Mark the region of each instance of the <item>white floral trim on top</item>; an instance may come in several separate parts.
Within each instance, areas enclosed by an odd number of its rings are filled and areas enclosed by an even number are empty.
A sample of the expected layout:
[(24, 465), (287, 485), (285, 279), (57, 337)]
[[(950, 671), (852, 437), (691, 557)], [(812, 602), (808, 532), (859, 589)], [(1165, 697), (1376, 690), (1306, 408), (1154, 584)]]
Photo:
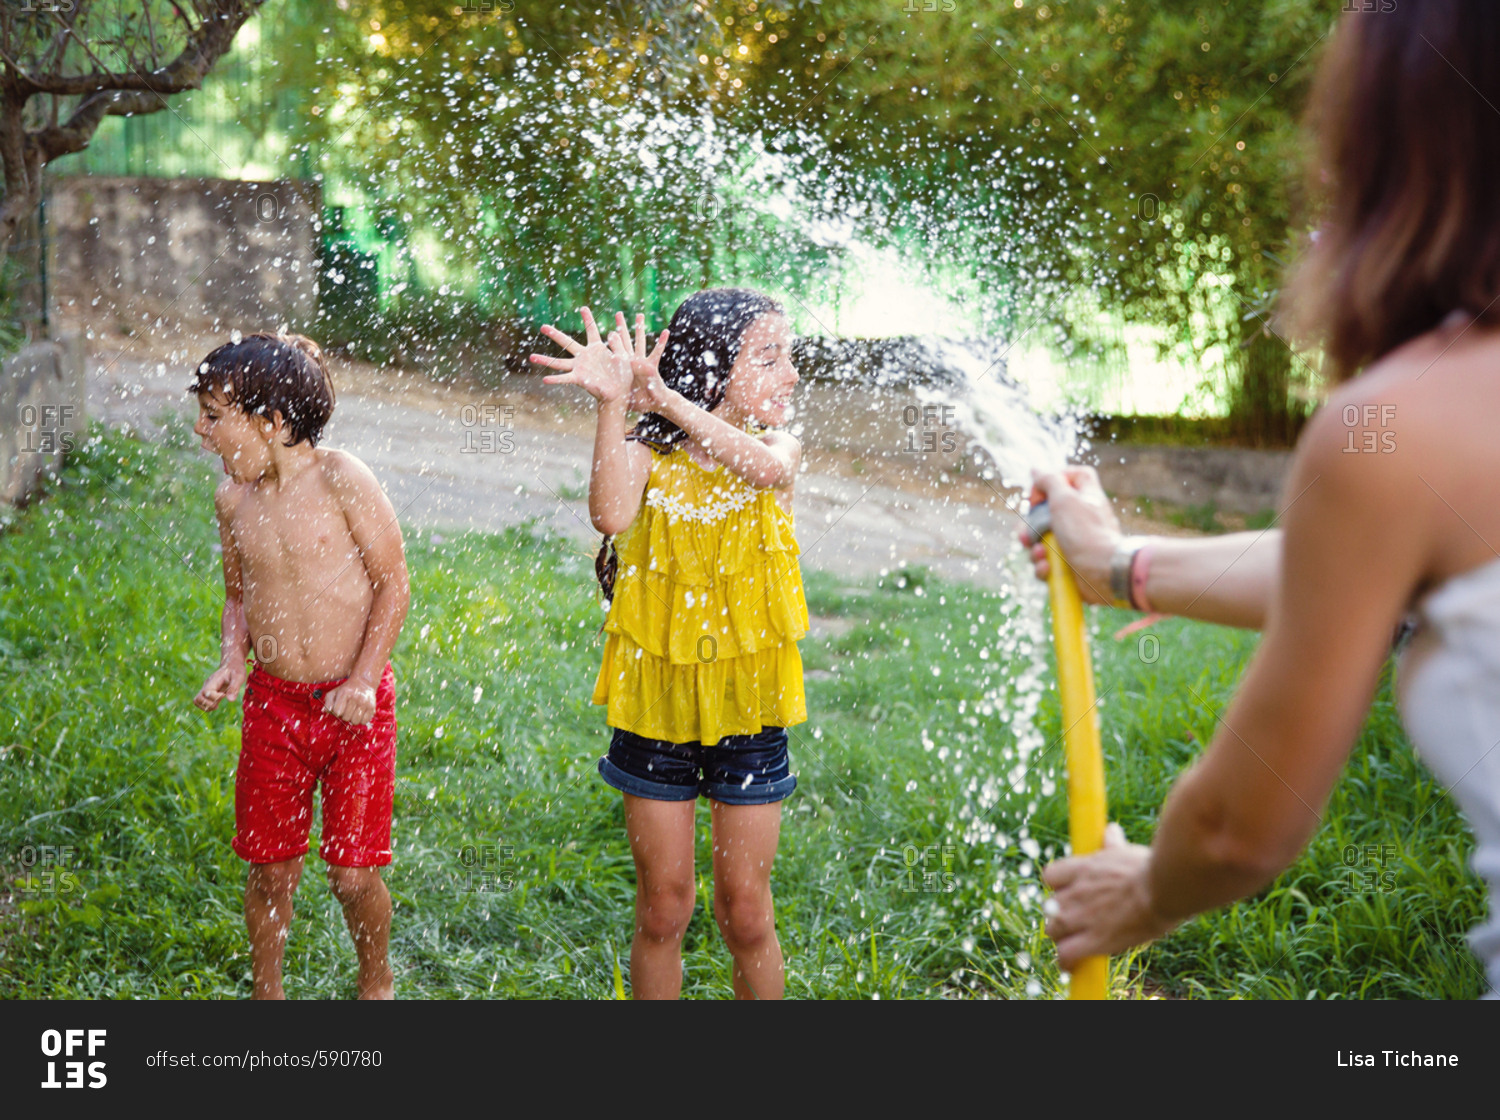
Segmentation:
[(645, 499), (646, 504), (660, 509), (670, 517), (707, 524), (720, 521), (755, 501), (760, 491), (747, 487), (726, 492), (722, 487), (714, 487), (714, 495), (724, 494), (723, 498), (703, 506), (695, 505), (659, 488), (648, 489)]

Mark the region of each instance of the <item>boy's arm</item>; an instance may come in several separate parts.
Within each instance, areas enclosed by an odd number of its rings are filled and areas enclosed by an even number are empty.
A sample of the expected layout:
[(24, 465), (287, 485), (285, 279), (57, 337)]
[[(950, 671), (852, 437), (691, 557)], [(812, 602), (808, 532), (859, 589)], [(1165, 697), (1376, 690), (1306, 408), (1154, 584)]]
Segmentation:
[(241, 565), (231, 528), (234, 512), (245, 491), (241, 485), (225, 479), (215, 492), (215, 511), (221, 540), (222, 564), (225, 587), (225, 600), (221, 618), (221, 661), (193, 701), (203, 711), (213, 711), (221, 700), (236, 698), (247, 677), (246, 665), (251, 643), (243, 605)]
[(328, 480), (339, 499), (374, 592), (361, 648), (345, 684), (329, 691), (325, 699), (325, 710), (348, 723), (366, 724), (375, 716), (376, 688), (396, 642), (408, 610), (410, 589), (403, 542), (395, 511), (370, 469), (351, 454), (329, 451)]

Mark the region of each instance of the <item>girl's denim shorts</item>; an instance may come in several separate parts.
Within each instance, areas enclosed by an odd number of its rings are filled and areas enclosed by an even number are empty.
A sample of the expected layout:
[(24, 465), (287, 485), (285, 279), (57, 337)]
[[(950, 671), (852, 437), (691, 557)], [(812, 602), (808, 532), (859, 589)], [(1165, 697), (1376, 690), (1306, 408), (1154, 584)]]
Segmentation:
[(702, 796), (727, 805), (756, 805), (778, 802), (791, 795), (798, 781), (789, 771), (788, 736), (784, 727), (766, 727), (758, 734), (724, 736), (715, 746), (650, 739), (616, 727), (608, 753), (597, 765), (604, 782), (627, 794), (654, 800), (687, 801)]

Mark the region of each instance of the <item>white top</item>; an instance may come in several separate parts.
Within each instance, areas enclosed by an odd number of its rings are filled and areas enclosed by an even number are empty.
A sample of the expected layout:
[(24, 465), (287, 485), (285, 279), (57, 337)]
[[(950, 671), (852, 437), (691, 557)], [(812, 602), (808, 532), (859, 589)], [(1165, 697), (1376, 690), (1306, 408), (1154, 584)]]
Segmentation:
[(1470, 932), (1470, 944), (1487, 971), (1491, 999), (1500, 994), (1500, 562), (1496, 560), (1452, 578), (1423, 597), (1416, 607), (1418, 628), (1400, 658), (1397, 691), (1404, 722), (1418, 752), (1467, 817), (1477, 839), (1471, 866), (1487, 885), (1489, 900), (1488, 920)]

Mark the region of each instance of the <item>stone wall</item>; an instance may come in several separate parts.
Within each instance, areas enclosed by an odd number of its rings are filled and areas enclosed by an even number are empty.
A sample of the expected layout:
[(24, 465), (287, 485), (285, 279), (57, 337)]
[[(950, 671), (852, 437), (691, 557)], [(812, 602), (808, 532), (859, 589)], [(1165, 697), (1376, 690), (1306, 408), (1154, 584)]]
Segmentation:
[(1229, 513), (1252, 514), (1277, 508), (1282, 486), (1290, 468), (1293, 452), (1226, 448), (1099, 444), (1094, 447), (1103, 488), (1117, 497), (1147, 498), (1180, 506), (1213, 504)]
[(65, 455), (85, 437), (85, 363), (81, 337), (75, 336), (64, 341), (43, 341), (30, 344), (0, 365), (0, 502), (16, 505), (25, 500), (47, 472), (58, 469)]
[(273, 329), (284, 323), (296, 329), (311, 324), (317, 308), (322, 203), (320, 188), (314, 183), (79, 176), (52, 180), (48, 204), (52, 305), (67, 318), (101, 319), (138, 330), (158, 316), (207, 321), (242, 330)]

